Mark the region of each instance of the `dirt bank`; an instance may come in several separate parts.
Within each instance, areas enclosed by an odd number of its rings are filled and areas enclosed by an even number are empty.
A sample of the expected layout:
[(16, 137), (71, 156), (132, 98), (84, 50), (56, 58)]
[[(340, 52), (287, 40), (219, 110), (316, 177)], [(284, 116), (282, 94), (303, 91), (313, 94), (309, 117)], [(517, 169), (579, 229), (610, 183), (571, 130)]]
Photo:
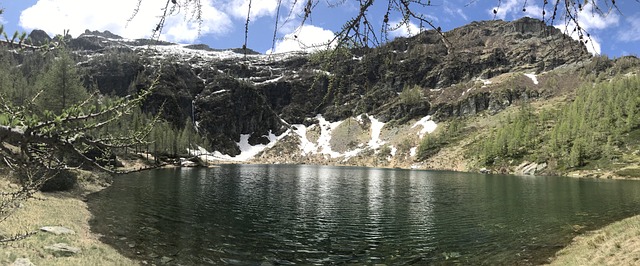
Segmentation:
[[(96, 176), (85, 172), (80, 178), (79, 187), (70, 192), (42, 193), (36, 193), (35, 197), (25, 202), (6, 220), (0, 223), (0, 235), (7, 237), (30, 232), (37, 232), (25, 239), (0, 246), (0, 265), (10, 265), (20, 258), (26, 258), (36, 265), (139, 265), (139, 263), (127, 258), (120, 254), (113, 248), (99, 240), (100, 236), (92, 233), (88, 222), (92, 217), (87, 205), (83, 200), (87, 194), (106, 188), (106, 182)], [(63, 243), (81, 250), (76, 254), (63, 256), (45, 248), (58, 243)], [(73, 230), (74, 234), (64, 234), (58, 235), (37, 230), (45, 226), (61, 226)], [(4, 177), (0, 177), (0, 191), (8, 191), (18, 189), (17, 185), (11, 183)]]

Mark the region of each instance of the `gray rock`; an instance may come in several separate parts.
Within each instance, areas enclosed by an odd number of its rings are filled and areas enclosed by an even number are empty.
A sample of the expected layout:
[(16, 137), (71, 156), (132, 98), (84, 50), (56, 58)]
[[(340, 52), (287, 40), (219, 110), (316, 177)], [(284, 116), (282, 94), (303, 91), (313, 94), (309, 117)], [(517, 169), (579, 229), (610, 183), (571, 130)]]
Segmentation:
[(490, 170), (489, 170), (486, 168), (482, 168), (478, 171), (483, 174), (487, 174), (491, 173)]
[(57, 243), (50, 246), (46, 246), (45, 249), (50, 251), (56, 256), (72, 256), (80, 252), (81, 250), (80, 248), (74, 247), (64, 243)]
[(180, 161), (180, 166), (183, 167), (195, 167), (199, 166), (199, 164), (195, 162), (188, 160), (184, 158), (181, 158)]
[(546, 163), (537, 164), (539, 163), (526, 162), (526, 161), (522, 163), (515, 169), (515, 174), (520, 175), (525, 175), (534, 176), (538, 173), (543, 170), (547, 167)]
[(36, 266), (27, 258), (19, 258), (15, 260), (10, 266)]
[(536, 172), (539, 172), (547, 168), (547, 163), (541, 163), (543, 164), (539, 164), (536, 168)]
[(169, 257), (165, 256), (164, 256), (160, 259), (160, 263), (162, 264), (166, 264), (172, 261), (173, 261), (173, 259)]
[(75, 231), (72, 230), (65, 227), (59, 226), (47, 226), (40, 228), (40, 230), (45, 232), (52, 233), (57, 235), (68, 234), (75, 234)]

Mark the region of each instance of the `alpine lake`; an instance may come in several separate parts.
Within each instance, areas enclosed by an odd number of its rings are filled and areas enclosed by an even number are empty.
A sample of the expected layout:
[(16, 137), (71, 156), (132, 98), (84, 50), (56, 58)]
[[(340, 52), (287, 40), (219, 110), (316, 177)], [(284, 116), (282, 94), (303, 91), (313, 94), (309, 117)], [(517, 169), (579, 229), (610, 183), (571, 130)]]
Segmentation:
[(223, 165), (215, 168), (175, 168), (151, 170), (116, 177), (111, 187), (90, 196), (88, 203), (94, 218), (91, 222), (92, 230), (127, 256), (154, 264), (187, 265), (396, 265), (482, 264), (527, 265), (544, 263), (576, 235), (640, 213), (640, 181), (581, 179), (562, 177), (528, 177), (435, 171), (295, 165)]

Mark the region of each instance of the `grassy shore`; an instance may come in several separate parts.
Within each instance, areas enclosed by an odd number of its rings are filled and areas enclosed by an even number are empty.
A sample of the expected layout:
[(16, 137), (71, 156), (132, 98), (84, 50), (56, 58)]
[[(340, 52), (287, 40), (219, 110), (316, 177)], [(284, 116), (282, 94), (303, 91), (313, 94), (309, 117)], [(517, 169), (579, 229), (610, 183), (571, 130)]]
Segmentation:
[[(104, 184), (95, 180), (91, 182), (81, 182), (80, 187), (71, 192), (45, 193), (36, 193), (35, 198), (27, 201), (11, 216), (6, 220), (0, 223), (0, 235), (9, 236), (35, 231), (44, 226), (63, 226), (73, 230), (76, 234), (64, 235), (56, 235), (44, 232), (39, 232), (25, 239), (0, 246), (0, 265), (10, 265), (19, 258), (27, 258), (36, 265), (139, 265), (139, 263), (127, 258), (120, 254), (113, 248), (101, 242), (98, 235), (91, 233), (89, 222), (92, 216), (86, 203), (82, 200), (86, 194), (97, 191), (104, 188)], [(44, 247), (55, 244), (56, 243), (64, 243), (81, 249), (80, 253), (67, 257), (57, 257)], [(0, 176), (0, 190), (7, 191), (13, 187), (6, 178)]]
[(640, 214), (611, 224), (598, 230), (589, 232), (575, 238), (573, 242), (568, 246), (556, 253), (556, 257), (552, 261), (551, 265), (636, 265), (640, 264)]

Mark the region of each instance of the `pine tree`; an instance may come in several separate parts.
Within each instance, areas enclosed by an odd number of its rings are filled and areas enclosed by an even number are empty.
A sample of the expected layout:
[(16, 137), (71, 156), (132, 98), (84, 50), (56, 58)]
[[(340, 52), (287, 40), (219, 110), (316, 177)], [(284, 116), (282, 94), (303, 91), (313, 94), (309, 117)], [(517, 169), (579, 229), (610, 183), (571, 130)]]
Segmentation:
[(574, 142), (569, 155), (569, 166), (572, 167), (579, 167), (584, 165), (585, 155), (585, 143), (583, 139), (576, 139)]
[(64, 110), (88, 98), (88, 93), (81, 81), (75, 63), (71, 58), (68, 53), (61, 51), (60, 55), (54, 61), (50, 68), (43, 74), (41, 79), (38, 83), (38, 87), (42, 90), (39, 100), (39, 105), (45, 110), (50, 110), (56, 114), (60, 114)]

